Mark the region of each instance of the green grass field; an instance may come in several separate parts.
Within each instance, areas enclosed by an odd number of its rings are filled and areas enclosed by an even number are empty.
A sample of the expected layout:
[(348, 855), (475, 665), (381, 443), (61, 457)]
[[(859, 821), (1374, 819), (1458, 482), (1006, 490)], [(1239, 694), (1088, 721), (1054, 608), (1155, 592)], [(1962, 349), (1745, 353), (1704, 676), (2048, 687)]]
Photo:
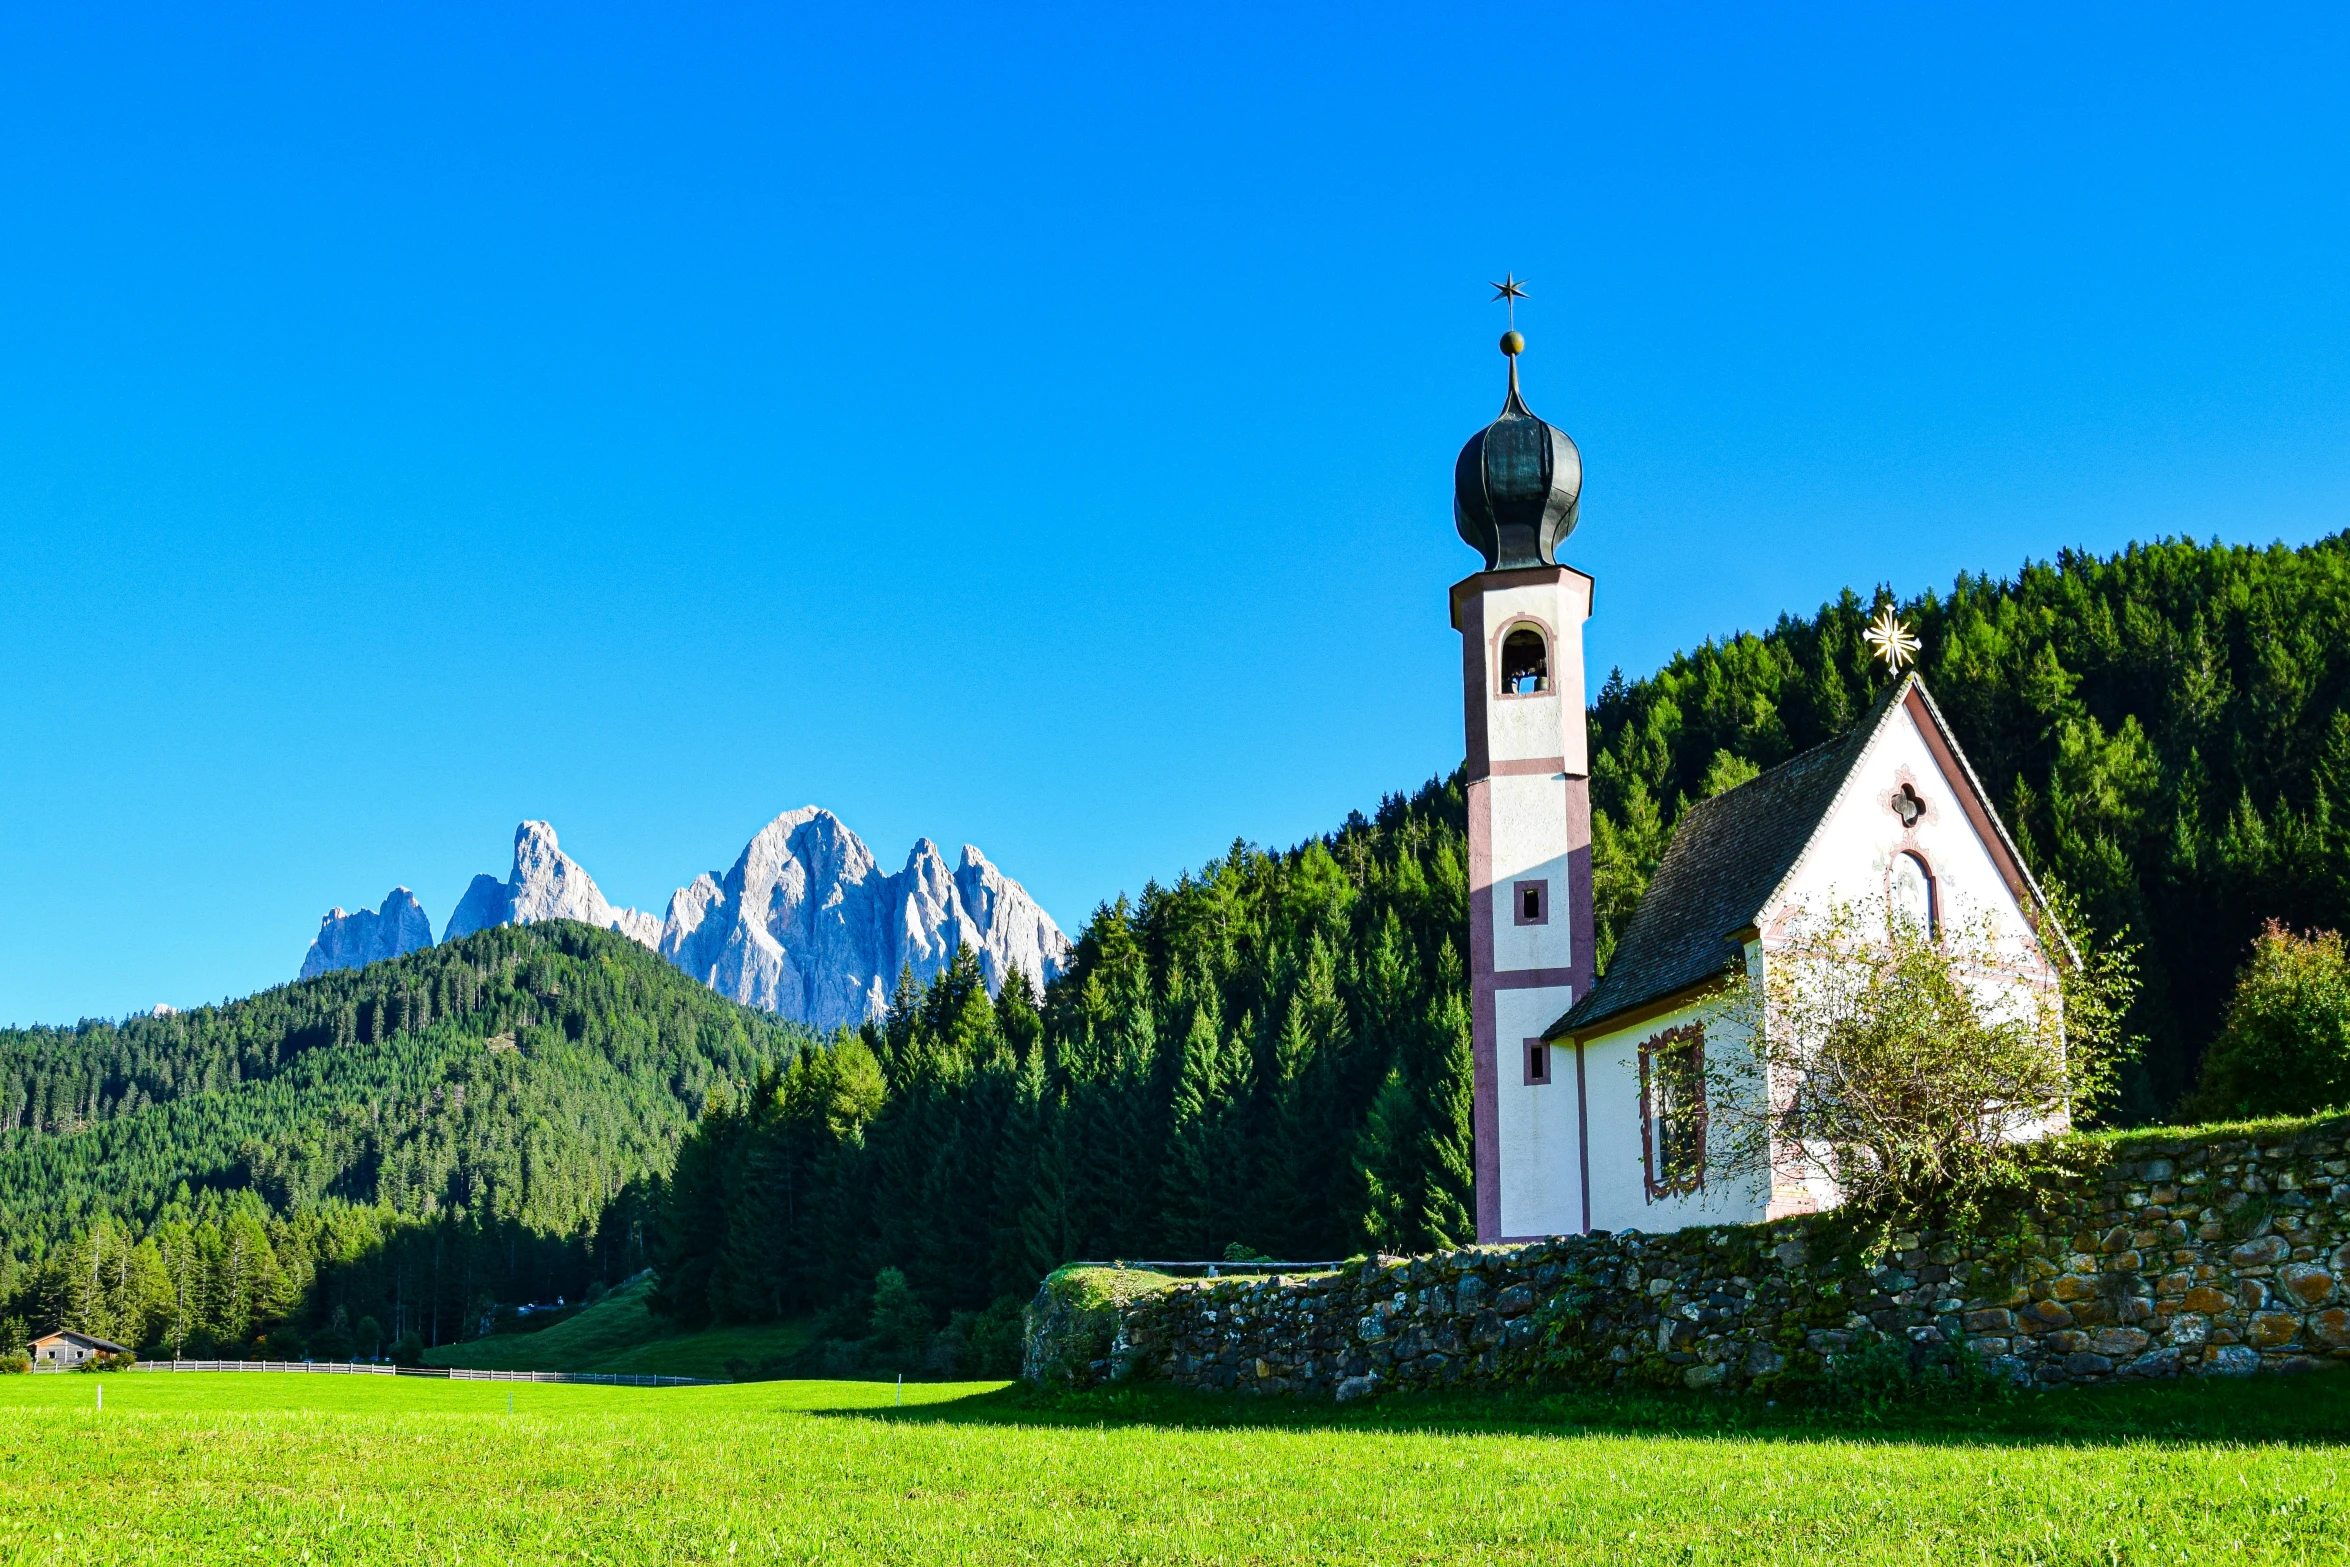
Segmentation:
[(0, 1562), (1017, 1561), (2313, 1562), (2350, 1560), (2350, 1378), (2075, 1394), (1866, 1428), (1717, 1404), (1467, 1403), (1283, 1410), (1139, 1393), (1048, 1405), (990, 1385), (911, 1385), (867, 1383), (784, 1382), (653, 1390), (297, 1375), (131, 1373), (0, 1378), (0, 1458), (10, 1503), (0, 1511)]
[(647, 1309), (654, 1281), (648, 1273), (615, 1290), (577, 1316), (537, 1333), (497, 1335), (428, 1352), (427, 1364), (489, 1369), (646, 1374), (726, 1379), (730, 1359), (757, 1365), (794, 1354), (810, 1343), (811, 1326), (798, 1321), (680, 1333)]

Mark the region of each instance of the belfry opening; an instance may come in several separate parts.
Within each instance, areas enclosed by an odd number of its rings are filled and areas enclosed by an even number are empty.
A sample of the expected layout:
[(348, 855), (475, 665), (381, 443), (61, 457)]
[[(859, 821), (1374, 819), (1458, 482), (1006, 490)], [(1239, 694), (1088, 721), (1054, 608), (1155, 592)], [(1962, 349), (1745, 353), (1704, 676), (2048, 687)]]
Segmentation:
[(1538, 694), (1550, 690), (1547, 642), (1541, 631), (1531, 626), (1519, 625), (1505, 635), (1502, 651), (1502, 689), (1505, 694), (1520, 695)]

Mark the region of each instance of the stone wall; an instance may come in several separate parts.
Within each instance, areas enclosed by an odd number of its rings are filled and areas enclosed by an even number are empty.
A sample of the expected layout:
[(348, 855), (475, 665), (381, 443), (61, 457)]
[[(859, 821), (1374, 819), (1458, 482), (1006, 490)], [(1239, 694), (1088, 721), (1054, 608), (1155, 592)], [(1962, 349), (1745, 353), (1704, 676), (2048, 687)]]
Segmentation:
[(2223, 1137), (2130, 1142), (2091, 1177), (2045, 1177), (2027, 1210), (1963, 1242), (1929, 1234), (1900, 1236), (1877, 1268), (1828, 1253), (1836, 1232), (1822, 1219), (1657, 1234), (1594, 1234), (1406, 1259), (1383, 1257), (1335, 1274), (1161, 1281), (1126, 1295), (1087, 1345), (1054, 1347), (1055, 1374), (1031, 1379), (1078, 1386), (1133, 1374), (1194, 1388), (1349, 1397), (1381, 1389), (1564, 1382), (1766, 1390), (1826, 1375), (1889, 1342), (1913, 1359), (1970, 1354), (1997, 1375), (2047, 1385), (2134, 1378), (2303, 1370), (2350, 1358), (2350, 1123), (2332, 1123), (2273, 1141)]

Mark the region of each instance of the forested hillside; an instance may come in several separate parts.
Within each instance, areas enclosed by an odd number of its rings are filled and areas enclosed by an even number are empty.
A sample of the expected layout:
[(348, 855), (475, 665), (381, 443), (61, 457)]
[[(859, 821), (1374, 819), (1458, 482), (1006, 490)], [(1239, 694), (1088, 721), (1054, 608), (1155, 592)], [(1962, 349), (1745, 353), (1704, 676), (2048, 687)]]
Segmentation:
[(664, 1173), (714, 1083), (755, 1080), (769, 1061), (795, 1052), (805, 1032), (719, 997), (624, 938), (566, 922), (495, 929), (388, 962), (291, 984), (233, 1004), (152, 1018), (0, 1032), (0, 1314), (40, 1323), (70, 1321), (127, 1341), (233, 1345), (286, 1320), (374, 1319), (386, 1339), (412, 1326), (426, 1339), (454, 1334), (475, 1302), (570, 1295), (642, 1264), (631, 1193)]
[[(2127, 1082), (2123, 1114), (2141, 1122), (2172, 1111), (2190, 1087), (2235, 975), (2265, 919), (2340, 929), (2350, 918), (2350, 534), (2298, 549), (2158, 542), (2102, 559), (2067, 553), (2004, 580), (1973, 576), (1898, 607), (1923, 640), (1922, 672), (2037, 873), (2074, 893), (2098, 934), (2142, 943), (2143, 992), (2132, 1022), (2149, 1039), (2144, 1063)], [(1808, 620), (1785, 616), (1771, 631), (1706, 644), (1639, 682), (1612, 676), (1592, 707), (1595, 868), (1604, 952), (1654, 870), (1680, 806), (1846, 729), (1887, 679), (1860, 636), (1875, 605), (1848, 591)]]

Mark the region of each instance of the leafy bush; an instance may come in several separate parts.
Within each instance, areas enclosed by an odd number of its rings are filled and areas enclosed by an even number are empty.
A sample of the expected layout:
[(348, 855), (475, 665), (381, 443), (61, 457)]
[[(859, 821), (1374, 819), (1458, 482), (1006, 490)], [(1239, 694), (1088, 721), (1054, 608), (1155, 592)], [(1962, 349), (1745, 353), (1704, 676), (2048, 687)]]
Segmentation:
[(318, 1359), (334, 1362), (350, 1361), (354, 1346), (353, 1336), (349, 1328), (347, 1314), (343, 1306), (336, 1305), (326, 1326), (313, 1336), (310, 1342), (310, 1350)]
[(425, 1347), (421, 1335), (413, 1329), (391, 1345), (387, 1357), (394, 1365), (402, 1366), (420, 1365)]
[(972, 1321), (966, 1341), (963, 1372), (981, 1378), (1014, 1377), (1020, 1374), (1023, 1349), (1023, 1302), (1014, 1296), (1002, 1296)]
[(1007, 1378), (1019, 1375), (1022, 1352), (1022, 1302), (1015, 1296), (1001, 1296), (982, 1312), (958, 1311), (951, 1314), (948, 1324), (932, 1336), (924, 1368), (940, 1375), (980, 1378)]
[(29, 1373), (31, 1366), (30, 1358), (22, 1353), (0, 1354), (0, 1374), (22, 1374)]
[(2025, 972), (2025, 984), (1986, 993), (1979, 976), (2013, 966), (2008, 935), (1988, 918), (1949, 921), (1937, 930), (1842, 903), (1794, 923), (1759, 984), (1740, 986), (1725, 1009), (1723, 1034), (1753, 1047), (1710, 1052), (1702, 1062), (1705, 1111), (1714, 1131), (1692, 1138), (1688, 1158), (1765, 1184), (1792, 1172), (1833, 1182), (1853, 1218), (1878, 1222), (1935, 1214), (1969, 1225), (1995, 1195), (2019, 1191), (2026, 1180), (2018, 1142), (2094, 1112), (2107, 1098), (2133, 1042), (2120, 1037), (2119, 1020), (2136, 986), (2128, 949), (2090, 950), (2074, 961), (2051, 921), (2042, 945), (2058, 958), (2052, 969)]
[(875, 1353), (884, 1360), (903, 1369), (914, 1369), (906, 1363), (921, 1355), (931, 1335), (932, 1315), (898, 1268), (883, 1268), (876, 1277), (869, 1320)]
[(2272, 920), (2255, 940), (2251, 956), (2240, 973), (2219, 1034), (2205, 1056), (2200, 1085), (2190, 1105), (2206, 1119), (2236, 1119), (2279, 1114), (2302, 1114), (2350, 1102), (2350, 955), (2340, 934), (2329, 930), (2298, 934)]

